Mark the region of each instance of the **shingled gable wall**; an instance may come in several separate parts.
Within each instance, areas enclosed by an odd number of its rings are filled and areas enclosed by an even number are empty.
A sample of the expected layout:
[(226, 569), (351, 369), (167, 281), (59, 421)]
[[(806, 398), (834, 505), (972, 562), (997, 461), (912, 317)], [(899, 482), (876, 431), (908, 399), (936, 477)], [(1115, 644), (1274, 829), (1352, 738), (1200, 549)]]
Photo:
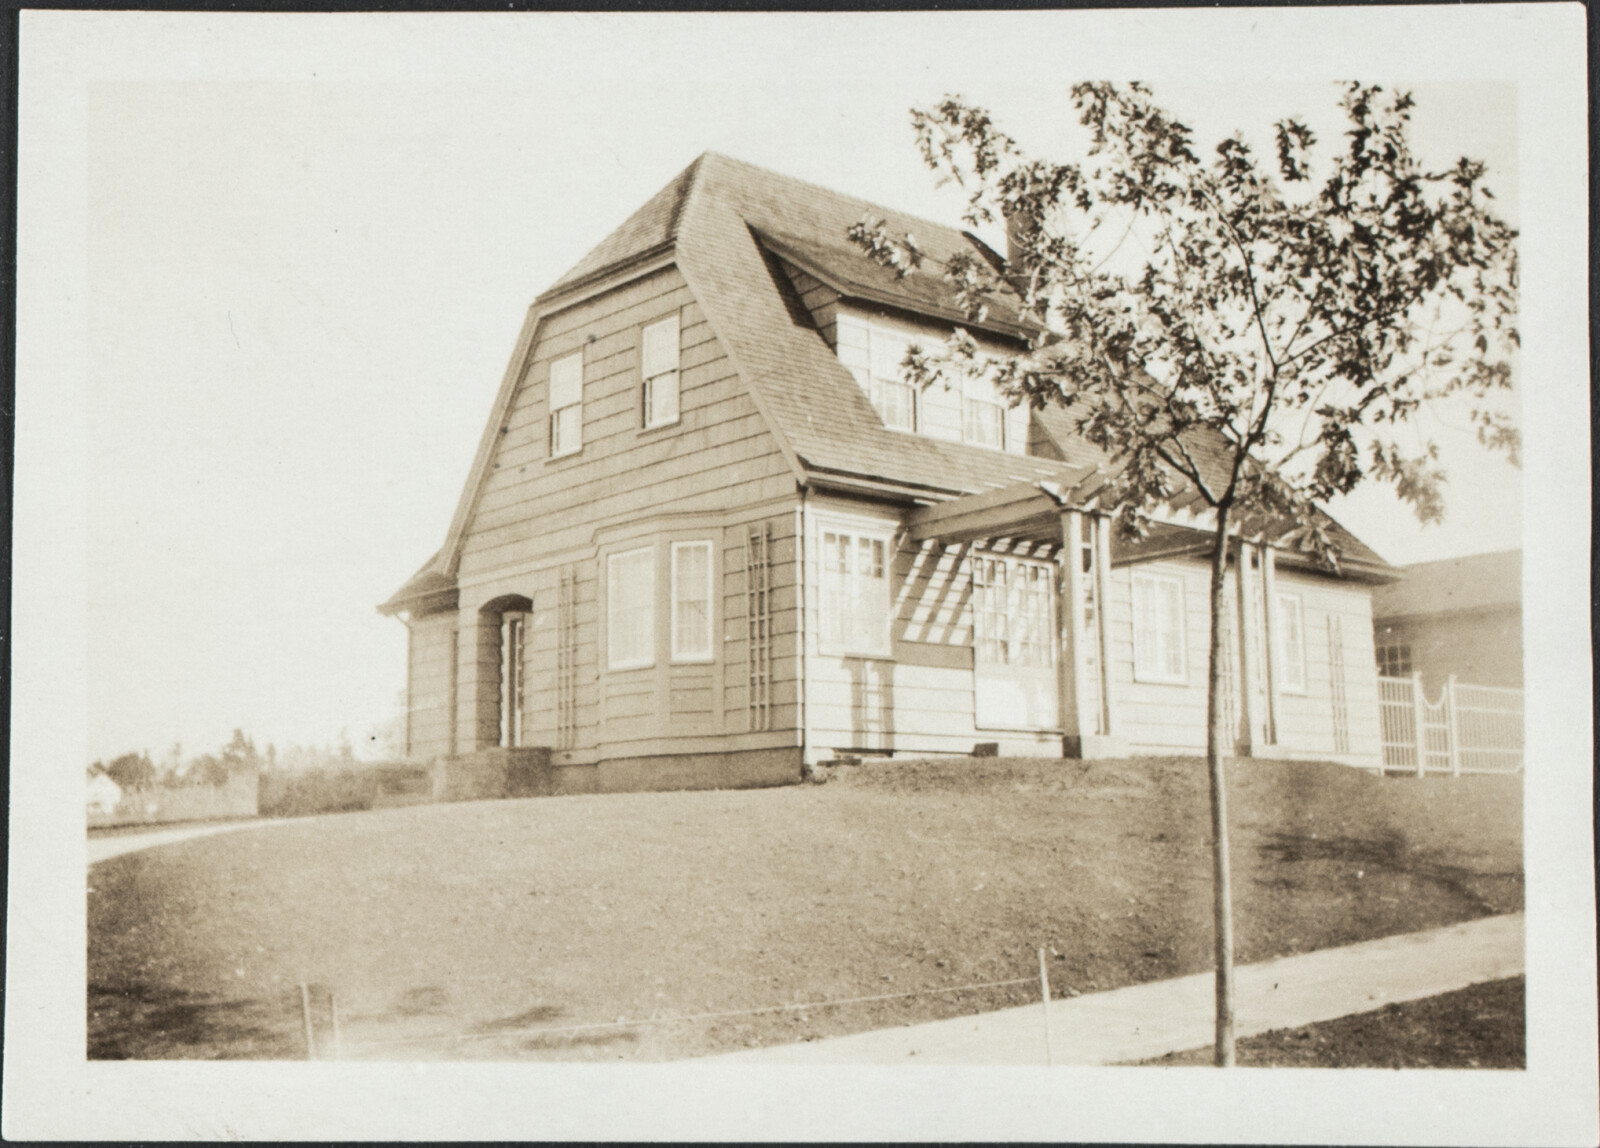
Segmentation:
[[(598, 768), (565, 776), (567, 791), (742, 784), (798, 778), (798, 661), (793, 616), (798, 495), (793, 473), (680, 272), (671, 266), (542, 315), (460, 540), (458, 611), (413, 620), (413, 757), (450, 754), (448, 708), (449, 648), (434, 631), (456, 630), (456, 751), (466, 754), (498, 742), (499, 670), (492, 657), (498, 615), (480, 615), (482, 606), (513, 596), (531, 601), (525, 636), (523, 744), (553, 746), (553, 765)], [(658, 651), (654, 667), (614, 672), (605, 665), (604, 574), (608, 554), (642, 546), (655, 547)], [(671, 664), (667, 642), (670, 543), (711, 540), (718, 578), (711, 663)], [(676, 314), (680, 323), (680, 421), (665, 427), (643, 430), (639, 352), (642, 327)], [(755, 730), (750, 715), (746, 569), (750, 532), (768, 538), (773, 617), (769, 705)], [(551, 361), (581, 350), (584, 356), (583, 447), (575, 456), (550, 458), (548, 386)], [(560, 681), (563, 633), (575, 640), (572, 685)], [(721, 765), (705, 755), (728, 755)]]

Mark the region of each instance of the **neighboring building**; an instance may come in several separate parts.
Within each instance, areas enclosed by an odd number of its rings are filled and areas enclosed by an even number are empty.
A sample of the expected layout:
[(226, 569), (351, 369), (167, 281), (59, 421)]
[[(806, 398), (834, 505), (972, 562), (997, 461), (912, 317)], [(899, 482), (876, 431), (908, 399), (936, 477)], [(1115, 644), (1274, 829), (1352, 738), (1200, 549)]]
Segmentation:
[(103, 771), (97, 769), (91, 771), (87, 780), (87, 811), (90, 816), (109, 816), (114, 813), (123, 796), (123, 791), (116, 781)]
[[(852, 248), (845, 231), (867, 211), (913, 233), (931, 262), (973, 252), (1001, 268), (1001, 257), (972, 236), (708, 153), (682, 173), (532, 304), (443, 547), (381, 608), (409, 626), (407, 756), (422, 761), (532, 763), (561, 791), (782, 783), (836, 753), (964, 753), (992, 741), (1005, 753), (1098, 756), (1204, 750), (1208, 635), (1206, 517), (1178, 508), (1136, 548), (1113, 539), (1094, 503), (1106, 457), (1072, 434), (1059, 408), (1009, 407), (987, 379), (919, 393), (899, 378), (907, 342), (935, 343), (959, 323), (996, 354), (1024, 346), (1016, 312), (998, 303), (985, 323), (966, 323), (937, 272), (899, 279)], [(1377, 765), (1380, 751), (1369, 595), (1390, 568), (1346, 533), (1343, 578), (1326, 575), (1290, 545), (1244, 547), (1247, 593), (1229, 595), (1245, 622), (1229, 646), (1231, 715), (1240, 752)]]
[(1430, 695), (1441, 688), (1452, 673), (1464, 684), (1522, 688), (1521, 550), (1510, 550), (1399, 567), (1402, 580), (1375, 590), (1373, 601), (1375, 655), (1381, 675), (1396, 677), (1420, 673)]

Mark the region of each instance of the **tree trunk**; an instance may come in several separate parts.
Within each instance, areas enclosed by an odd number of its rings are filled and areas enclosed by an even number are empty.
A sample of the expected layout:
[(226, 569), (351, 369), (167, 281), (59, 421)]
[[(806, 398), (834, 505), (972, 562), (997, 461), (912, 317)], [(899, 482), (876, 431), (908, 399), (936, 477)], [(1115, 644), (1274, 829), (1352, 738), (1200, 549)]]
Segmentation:
[(1207, 762), (1210, 785), (1210, 804), (1213, 847), (1215, 1000), (1214, 1065), (1227, 1068), (1235, 1064), (1233, 937), (1224, 762), (1232, 753), (1231, 733), (1223, 727), (1223, 691), (1225, 590), (1231, 507), (1218, 507), (1210, 586), (1210, 646), (1208, 666), (1208, 713)]

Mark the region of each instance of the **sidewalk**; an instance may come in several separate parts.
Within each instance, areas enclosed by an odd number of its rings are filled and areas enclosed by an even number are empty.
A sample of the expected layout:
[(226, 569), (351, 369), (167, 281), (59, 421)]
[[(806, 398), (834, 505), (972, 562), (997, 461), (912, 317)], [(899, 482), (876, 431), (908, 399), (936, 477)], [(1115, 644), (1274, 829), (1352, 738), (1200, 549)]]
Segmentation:
[[(1517, 913), (1269, 961), (1236, 968), (1236, 1036), (1243, 1037), (1374, 1010), (1388, 1003), (1425, 998), (1483, 982), (1520, 975), (1524, 969), (1523, 914)], [(1129, 1062), (1212, 1045), (1214, 976), (1206, 973), (1051, 1002), (1049, 1012), (1054, 1064), (1099, 1065)], [(1038, 1003), (991, 1013), (804, 1043), (744, 1051), (705, 1059), (755, 1063), (1035, 1065), (1047, 1063), (1044, 1007)]]
[(170, 827), (152, 830), (148, 832), (92, 837), (87, 840), (87, 864), (91, 865), (115, 856), (213, 834), (260, 828), (271, 824), (282, 824), (286, 819), (270, 820), (254, 820)]

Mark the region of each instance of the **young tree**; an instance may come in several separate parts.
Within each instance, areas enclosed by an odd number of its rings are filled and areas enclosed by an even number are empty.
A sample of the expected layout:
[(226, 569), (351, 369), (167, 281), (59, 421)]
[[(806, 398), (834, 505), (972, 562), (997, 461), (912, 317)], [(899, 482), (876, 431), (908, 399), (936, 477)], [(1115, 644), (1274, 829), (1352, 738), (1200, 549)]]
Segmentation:
[[(966, 220), (975, 227), (1003, 218), (1015, 251), (1002, 270), (961, 255), (937, 268), (975, 322), (1001, 292), (1036, 326), (1027, 350), (994, 366), (960, 328), (939, 353), (912, 348), (904, 366), (923, 387), (964, 372), (991, 370), (1012, 399), (1065, 407), (1078, 434), (1113, 457), (1114, 473), (1097, 498), (1126, 537), (1143, 534), (1153, 512), (1180, 495), (1203, 503), (1211, 531), (1208, 763), (1210, 777), (1217, 993), (1216, 1063), (1233, 1064), (1231, 907), (1223, 762), (1233, 747), (1223, 724), (1224, 575), (1238, 539), (1262, 539), (1301, 550), (1337, 571), (1339, 547), (1320, 504), (1368, 480), (1389, 483), (1425, 524), (1443, 518), (1442, 473), (1435, 445), (1421, 439), (1414, 417), (1426, 405), (1447, 402), (1463, 407), (1483, 443), (1517, 460), (1519, 436), (1507, 407), (1516, 339), (1516, 233), (1494, 214), (1482, 164), (1464, 158), (1440, 171), (1423, 167), (1407, 141), (1411, 96), (1353, 83), (1341, 95), (1349, 126), (1324, 178), (1313, 180), (1314, 133), (1293, 118), (1276, 124), (1274, 161), (1265, 167), (1237, 134), (1203, 159), (1185, 125), (1158, 107), (1144, 84), (1083, 83), (1071, 92), (1089, 143), (1082, 163), (1055, 163), (1028, 157), (981, 109), (955, 97), (911, 115), (927, 166), (968, 192)], [(868, 216), (850, 236), (869, 256), (903, 276), (933, 270), (911, 238)]]

